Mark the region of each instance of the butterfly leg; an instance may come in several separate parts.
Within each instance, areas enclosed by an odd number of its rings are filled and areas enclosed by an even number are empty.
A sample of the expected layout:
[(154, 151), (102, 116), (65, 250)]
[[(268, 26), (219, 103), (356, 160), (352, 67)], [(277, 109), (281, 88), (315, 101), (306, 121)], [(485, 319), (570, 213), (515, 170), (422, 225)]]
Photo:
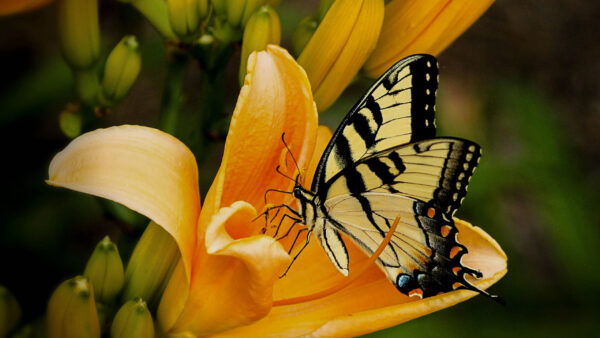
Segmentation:
[(292, 225), (290, 227), (284, 236), (276, 239), (280, 240), (286, 237), (294, 226), (299, 223), (302, 223), (302, 219), (293, 217), (288, 214), (284, 214), (281, 219), (273, 236), (275, 238), (276, 238), (285, 219), (289, 219), (293, 221)]
[(289, 251), (288, 250), (288, 254), (291, 254), (291, 252), (301, 233), (305, 232), (304, 231), (308, 231), (306, 242), (305, 243), (299, 251), (293, 258), (291, 262), (285, 271), (279, 278), (283, 278), (288, 272), (293, 264), (300, 255), (302, 252), (308, 245), (309, 244), (311, 231), (309, 231), (308, 230), (308, 228), (304, 228), (299, 230), (297, 235), (292, 244)]

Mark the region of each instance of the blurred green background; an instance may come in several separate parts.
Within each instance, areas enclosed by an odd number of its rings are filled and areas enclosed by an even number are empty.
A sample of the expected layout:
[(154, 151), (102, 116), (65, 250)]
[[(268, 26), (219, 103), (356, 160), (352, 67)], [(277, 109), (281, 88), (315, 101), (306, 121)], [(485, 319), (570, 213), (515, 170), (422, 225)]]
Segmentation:
[[(597, 22), (600, 18), (600, 2), (578, 0), (568, 1), (499, 0), (462, 36), (439, 57), (441, 78), (438, 103), (438, 134), (470, 138), (483, 146), (484, 156), (470, 185), (469, 194), (457, 216), (485, 229), (499, 242), (508, 255), (509, 273), (490, 289), (507, 300), (503, 307), (480, 296), (451, 308), (369, 336), (486, 337), (523, 336), (561, 337), (577, 334), (592, 335), (600, 330), (598, 303), (600, 275), (597, 253), (600, 242), (600, 215), (595, 208), (599, 205), (600, 159), (600, 71)], [(44, 183), (50, 158), (70, 141), (59, 131), (58, 115), (73, 97), (73, 77), (62, 59), (56, 42), (54, 5), (39, 10), (0, 20), (0, 136), (3, 158), (1, 167), (3, 179), (0, 230), (0, 282), (13, 292), (21, 305), (25, 322), (37, 319), (44, 311), (49, 294), (62, 280), (80, 274), (96, 243), (107, 233), (116, 242), (123, 257), (128, 257), (146, 222), (142, 217), (119, 216), (118, 206), (81, 194), (49, 187)], [(125, 34), (135, 33), (142, 47), (143, 69), (129, 97), (109, 117), (91, 122), (87, 128), (126, 123), (156, 126), (162, 91), (165, 59), (164, 47), (158, 34), (129, 6), (113, 1), (101, 1), (101, 26), (105, 51)], [(350, 86), (336, 104), (320, 116), (322, 122), (334, 129), (371, 80), (362, 79)], [(284, 37), (289, 37), (297, 23), (316, 8), (315, 2), (284, 1), (279, 8)], [(220, 161), (221, 146), (215, 146), (200, 165), (201, 193), (206, 192)], [(192, 66), (186, 78), (184, 113), (193, 113), (199, 99), (200, 75)], [(234, 56), (231, 67), (226, 109), (231, 112), (237, 95), (237, 62)]]

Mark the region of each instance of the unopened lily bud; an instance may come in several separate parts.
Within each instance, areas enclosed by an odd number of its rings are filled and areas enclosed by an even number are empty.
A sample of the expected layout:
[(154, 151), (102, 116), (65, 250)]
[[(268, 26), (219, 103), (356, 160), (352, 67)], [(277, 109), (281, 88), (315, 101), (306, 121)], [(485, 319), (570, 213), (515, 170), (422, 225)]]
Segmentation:
[(78, 276), (61, 283), (51, 296), (48, 304), (46, 317), (47, 327), (47, 333), (49, 338), (74, 338), (78, 337), (85, 338), (89, 338), (100, 337), (100, 329), (94, 296), (93, 286), (86, 277)]
[(279, 44), (281, 39), (281, 30), (279, 18), (276, 11), (271, 6), (263, 6), (252, 15), (245, 28), (243, 38), (241, 54), (241, 59), (239, 73), (239, 78), (240, 84), (243, 84), (246, 72), (247, 60), (251, 52), (264, 50), (268, 44)]
[(128, 3), (139, 11), (156, 29), (163, 37), (168, 39), (175, 38), (175, 35), (172, 30), (170, 24), (166, 0), (117, 0), (124, 3)]
[(168, 0), (167, 2), (170, 22), (172, 30), (179, 39), (186, 42), (190, 42), (197, 38), (199, 34), (203, 17), (201, 17), (199, 9), (201, 0)]
[(178, 246), (170, 234), (154, 222), (150, 222), (144, 233), (138, 242), (134, 250), (126, 269), (125, 276), (125, 284), (122, 298), (125, 301), (140, 297), (148, 301), (150, 308), (157, 306), (159, 300), (180, 257)]
[(112, 242), (108, 236), (105, 236), (98, 244), (87, 263), (84, 274), (94, 286), (94, 293), (96, 301), (105, 305), (109, 305), (113, 303), (124, 284), (124, 268), (116, 245)]
[(64, 135), (72, 139), (80, 135), (82, 127), (82, 118), (78, 110), (78, 107), (74, 105), (68, 105), (66, 109), (62, 111), (59, 115), (59, 124), (60, 128)]
[(318, 16), (318, 20), (321, 21), (325, 16), (327, 12), (335, 0), (320, 0), (319, 3), (317, 11)]
[(146, 302), (139, 298), (127, 302), (119, 309), (114, 318), (111, 328), (111, 338), (139, 338), (154, 337), (154, 327), (152, 317), (147, 307)]
[(203, 19), (207, 17), (209, 13), (209, 0), (199, 0), (197, 1), (198, 5), (198, 12), (201, 19)]
[(229, 0), (211, 0), (213, 10), (217, 16), (223, 18), (226, 16), (227, 12), (227, 1)]
[(125, 36), (110, 53), (105, 65), (102, 83), (102, 87), (100, 100), (102, 104), (110, 106), (126, 97), (126, 96), (136, 80), (141, 68), (141, 57), (137, 40), (134, 36)]
[(20, 319), (21, 315), (21, 310), (19, 305), (17, 301), (10, 291), (4, 287), (5, 286), (0, 285), (0, 337), (6, 337), (11, 330), (13, 330), (18, 323)]
[(318, 20), (312, 17), (306, 17), (300, 21), (292, 37), (292, 50), (295, 56), (300, 55), (304, 48), (310, 40), (316, 30), (318, 26)]
[(75, 69), (84, 69), (92, 67), (98, 59), (100, 48), (100, 35), (98, 19), (98, 7), (97, 0), (59, 0), (57, 5), (58, 7), (57, 19), (58, 23), (58, 31), (60, 46), (64, 57), (69, 65)]

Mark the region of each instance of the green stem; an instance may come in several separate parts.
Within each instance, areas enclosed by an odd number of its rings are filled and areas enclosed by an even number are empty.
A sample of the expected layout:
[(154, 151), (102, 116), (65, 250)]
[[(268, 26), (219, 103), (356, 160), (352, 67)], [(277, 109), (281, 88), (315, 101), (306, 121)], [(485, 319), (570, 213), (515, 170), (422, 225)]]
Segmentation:
[(178, 127), (180, 109), (183, 99), (183, 93), (185, 78), (190, 59), (188, 55), (177, 51), (170, 51), (168, 59), (167, 72), (160, 111), (159, 129), (176, 136)]

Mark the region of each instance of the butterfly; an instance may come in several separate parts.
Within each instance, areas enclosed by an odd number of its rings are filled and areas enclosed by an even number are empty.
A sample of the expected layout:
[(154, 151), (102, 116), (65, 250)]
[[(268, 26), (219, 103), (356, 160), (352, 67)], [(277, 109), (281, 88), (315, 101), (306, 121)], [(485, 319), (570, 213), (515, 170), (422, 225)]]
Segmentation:
[(377, 80), (349, 112), (333, 135), (320, 160), (310, 189), (303, 187), (298, 174), (292, 194), (297, 200), (299, 210), (290, 209), (294, 215), (290, 217), (296, 222), (307, 226), (309, 234), (314, 234), (337, 270), (347, 276), (349, 272), (348, 251), (341, 235), (346, 235), (367, 254), (371, 255), (383, 241), (396, 217), (400, 215), (400, 221), (389, 243), (377, 259), (378, 265), (401, 293), (422, 298), (458, 289), (473, 290), (500, 301), (499, 297), (479, 289), (465, 279), (466, 275), (482, 278), (481, 273), (464, 265), (460, 260), (467, 252), (467, 248), (458, 242), (453, 216), (467, 194), (467, 186), (481, 155), (481, 149), (476, 143), (458, 138), (435, 137), (435, 97), (438, 86), (438, 62), (432, 55), (412, 55), (398, 62)]

